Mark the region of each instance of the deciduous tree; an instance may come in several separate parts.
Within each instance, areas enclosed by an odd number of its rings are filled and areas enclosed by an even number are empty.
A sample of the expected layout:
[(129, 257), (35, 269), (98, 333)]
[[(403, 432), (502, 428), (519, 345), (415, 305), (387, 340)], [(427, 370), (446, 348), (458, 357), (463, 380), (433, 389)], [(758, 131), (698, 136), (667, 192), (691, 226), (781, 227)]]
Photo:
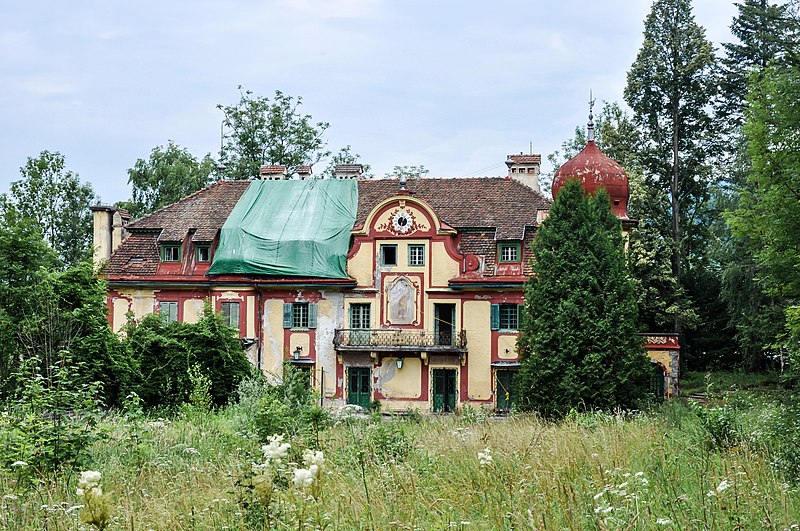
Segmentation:
[(92, 219), (89, 207), (96, 198), (91, 185), (80, 181), (78, 175), (66, 169), (64, 156), (57, 152), (42, 151), (37, 158), (28, 158), (26, 164), (20, 170), (23, 179), (12, 183), (8, 194), (0, 195), (0, 210), (7, 212), (13, 210), (20, 216), (32, 220), (40, 229), (45, 240), (57, 254), (65, 266), (76, 264), (88, 255), (92, 240)]
[(326, 144), (322, 134), (330, 127), (327, 122), (312, 122), (312, 117), (301, 113), (302, 98), (290, 96), (276, 90), (272, 102), (266, 97), (254, 95), (240, 86), (241, 96), (238, 103), (229, 106), (217, 105), (224, 113), (224, 125), (228, 130), (224, 137), (221, 158), (226, 167), (225, 173), (229, 178), (246, 179), (259, 175), (260, 164), (286, 165), (288, 175), (293, 174), (299, 165), (314, 164), (330, 154), (325, 148)]
[(132, 168), (128, 169), (128, 183), (132, 188), (132, 201), (119, 204), (129, 210), (134, 219), (175, 202), (209, 184), (217, 167), (209, 153), (200, 161), (187, 150), (170, 141), (166, 146), (156, 146), (151, 152), (148, 160), (138, 159)]

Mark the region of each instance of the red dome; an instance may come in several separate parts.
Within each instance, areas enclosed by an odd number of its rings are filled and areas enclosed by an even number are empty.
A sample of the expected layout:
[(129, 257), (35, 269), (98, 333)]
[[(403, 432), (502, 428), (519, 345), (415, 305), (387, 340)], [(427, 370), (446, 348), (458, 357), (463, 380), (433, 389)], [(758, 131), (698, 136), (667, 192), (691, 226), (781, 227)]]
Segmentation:
[(619, 164), (602, 153), (597, 146), (594, 140), (590, 140), (580, 153), (562, 165), (554, 176), (552, 184), (552, 194), (554, 199), (566, 181), (573, 179), (579, 179), (586, 194), (593, 194), (601, 187), (605, 188), (611, 199), (612, 210), (619, 219), (628, 219), (627, 212), (627, 205), (629, 194), (628, 176)]

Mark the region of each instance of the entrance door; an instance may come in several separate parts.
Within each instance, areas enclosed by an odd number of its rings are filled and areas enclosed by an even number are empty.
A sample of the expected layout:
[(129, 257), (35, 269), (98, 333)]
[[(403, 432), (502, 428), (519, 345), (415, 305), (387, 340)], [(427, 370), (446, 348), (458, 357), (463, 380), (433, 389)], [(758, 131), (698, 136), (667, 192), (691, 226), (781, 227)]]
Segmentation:
[(505, 369), (498, 369), (496, 372), (496, 408), (498, 412), (507, 412), (511, 410), (514, 401), (513, 388), (513, 381), (514, 371)]
[(371, 396), (371, 369), (368, 367), (351, 367), (348, 369), (349, 387), (347, 403), (358, 405), (366, 409), (370, 408)]
[(665, 392), (665, 380), (663, 370), (661, 366), (655, 363), (652, 363), (651, 372), (649, 383), (649, 391), (652, 397), (657, 401), (663, 401)]
[(433, 369), (433, 412), (454, 412), (456, 403), (456, 369)]
[(453, 345), (453, 340), (455, 313), (455, 304), (438, 304), (434, 303), (434, 332), (436, 345)]

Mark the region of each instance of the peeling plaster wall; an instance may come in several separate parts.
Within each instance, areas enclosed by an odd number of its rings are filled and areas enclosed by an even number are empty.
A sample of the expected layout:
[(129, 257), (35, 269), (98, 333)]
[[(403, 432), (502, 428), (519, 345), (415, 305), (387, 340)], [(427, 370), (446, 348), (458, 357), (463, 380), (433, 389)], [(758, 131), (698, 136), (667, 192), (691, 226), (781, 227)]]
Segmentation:
[(647, 352), (650, 359), (660, 364), (668, 370), (665, 376), (665, 390), (668, 397), (675, 397), (679, 396), (679, 388), (678, 384), (679, 370), (679, 351), (675, 350), (648, 350)]
[(376, 388), (385, 398), (416, 399), (421, 398), (421, 393), (422, 361), (418, 358), (404, 358), (403, 369), (397, 369), (396, 364), (397, 358), (393, 357), (383, 358), (382, 363), (377, 369), (377, 375)]
[(188, 299), (184, 301), (183, 316), (183, 322), (188, 323), (197, 323), (203, 315), (205, 301), (201, 299)]
[[(512, 335), (502, 334), (498, 336), (498, 357), (501, 359), (513, 360), (517, 358), (516, 345), (518, 337), (516, 334)], [(507, 349), (509, 353), (505, 353)]]
[[(317, 363), (316, 367), (317, 371), (324, 371), (324, 382), (325, 388), (322, 392), (324, 397), (332, 397), (336, 392), (336, 354), (333, 343), (335, 328), (344, 328), (344, 294), (336, 292), (322, 291), (322, 299), (318, 303), (316, 338), (315, 350)], [(318, 377), (323, 373), (318, 372)]]
[(284, 335), (283, 322), (283, 301), (278, 299), (264, 301), (263, 331), (262, 370), (269, 379), (273, 381), (279, 381), (282, 376), (283, 352), (283, 339)]
[[(116, 332), (126, 322), (126, 314), (129, 310), (133, 312), (134, 318), (139, 319), (154, 312), (155, 291), (146, 289), (136, 289), (128, 291), (119, 291), (119, 297), (115, 297), (113, 300), (114, 313), (113, 318), (113, 326)], [(118, 304), (117, 301), (121, 299), (127, 302), (125, 304)], [(119, 309), (122, 313), (117, 313)]]

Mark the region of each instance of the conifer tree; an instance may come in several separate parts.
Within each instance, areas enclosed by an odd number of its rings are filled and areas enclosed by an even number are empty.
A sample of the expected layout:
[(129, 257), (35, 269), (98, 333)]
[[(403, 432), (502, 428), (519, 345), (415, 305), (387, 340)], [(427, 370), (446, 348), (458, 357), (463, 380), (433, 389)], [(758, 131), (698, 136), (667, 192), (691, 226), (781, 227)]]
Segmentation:
[(535, 260), (531, 277), (525, 287), (526, 315), (519, 343), (524, 358), (517, 382), (521, 408), (541, 411), (544, 415), (560, 415), (572, 408), (608, 408), (633, 405), (646, 394), (648, 362), (638, 332), (636, 298), (624, 256), (620, 223), (611, 212), (609, 197), (603, 190), (593, 198), (585, 198), (580, 183), (574, 179), (563, 186), (532, 244)]
[(626, 102), (634, 112), (634, 119), (642, 132), (643, 150), (640, 158), (646, 179), (669, 194), (670, 236), (674, 242), (672, 254), (672, 272), (679, 286), (683, 286), (682, 277), (683, 263), (691, 252), (698, 253), (697, 231), (702, 231), (711, 172), (710, 162), (713, 152), (714, 121), (708, 103), (713, 100), (717, 89), (717, 67), (712, 44), (706, 39), (704, 29), (695, 22), (690, 0), (656, 0), (645, 22), (644, 42), (628, 74), (628, 82), (624, 94)]

